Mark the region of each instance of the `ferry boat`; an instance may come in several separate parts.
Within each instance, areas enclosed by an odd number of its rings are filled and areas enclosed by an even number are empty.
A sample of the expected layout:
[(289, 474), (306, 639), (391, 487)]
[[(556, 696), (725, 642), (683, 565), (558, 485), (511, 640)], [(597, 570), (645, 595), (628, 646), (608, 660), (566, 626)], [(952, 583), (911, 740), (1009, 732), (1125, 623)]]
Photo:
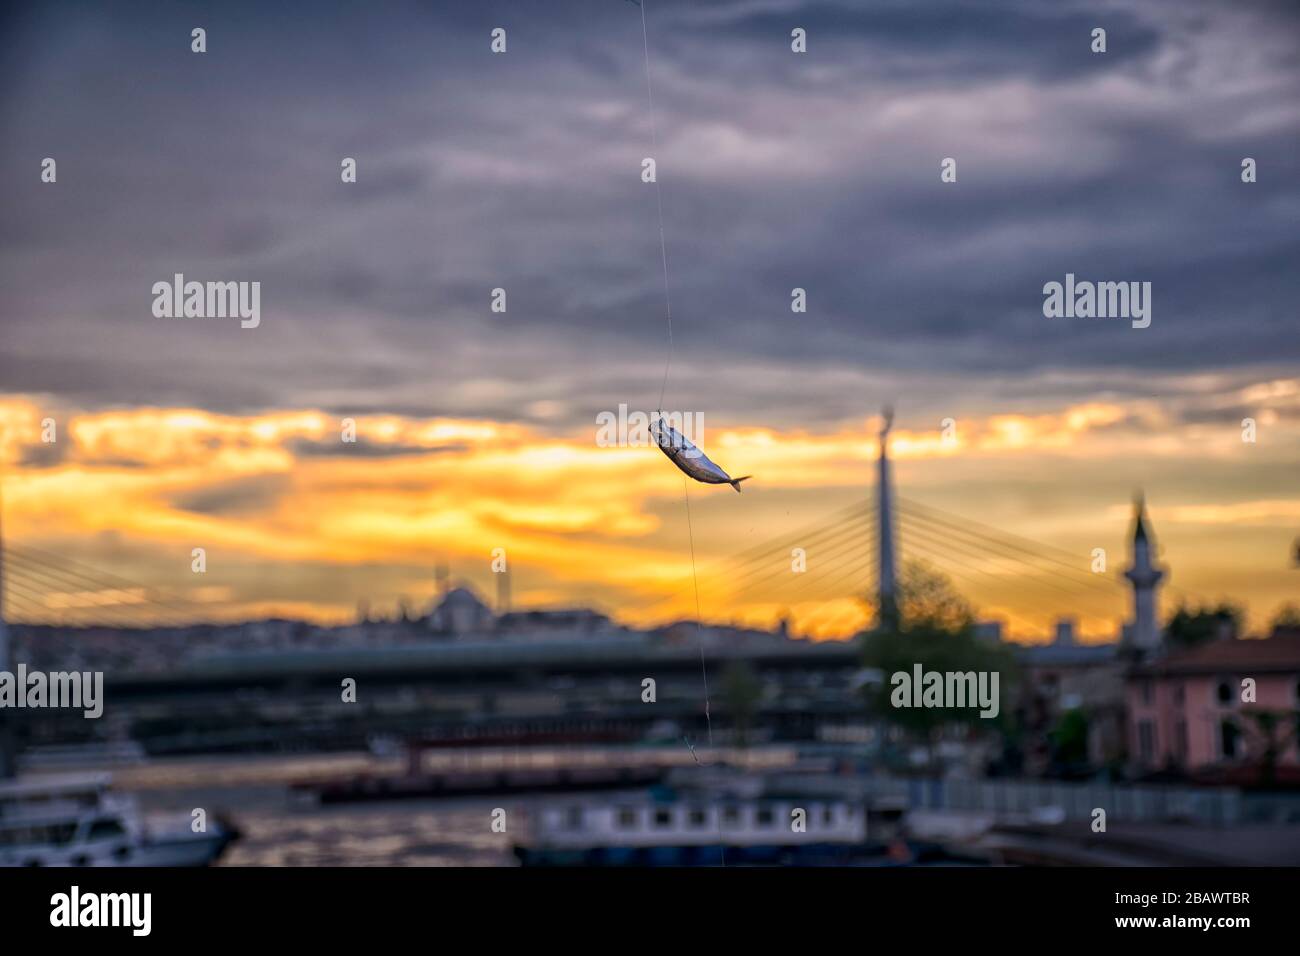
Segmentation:
[(528, 815), (529, 838), (513, 847), (517, 857), (524, 866), (586, 865), (591, 866), (690, 866), (723, 864), (849, 865), (868, 857), (880, 858), (886, 848), (867, 843), (867, 808), (844, 801), (775, 799), (735, 797), (659, 800), (643, 797), (626, 797), (603, 803), (577, 801), (545, 805)]
[(161, 827), (145, 820), (132, 797), (110, 791), (111, 776), (107, 773), (50, 776), (0, 783), (0, 866), (201, 866), (213, 863), (238, 835), (234, 828), (217, 819), (208, 820), (206, 832), (193, 833), (187, 816), (172, 826)]

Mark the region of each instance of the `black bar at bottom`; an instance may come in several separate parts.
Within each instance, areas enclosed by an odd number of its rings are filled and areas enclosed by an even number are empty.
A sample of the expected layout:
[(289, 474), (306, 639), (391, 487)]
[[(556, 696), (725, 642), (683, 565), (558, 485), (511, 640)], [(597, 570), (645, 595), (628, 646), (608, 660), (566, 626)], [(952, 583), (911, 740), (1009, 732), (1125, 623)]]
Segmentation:
[[(280, 940), (336, 946), (348, 941), (389, 944), (454, 933), (488, 947), (503, 939), (547, 946), (547, 941), (589, 938), (599, 944), (655, 935), (664, 944), (688, 932), (731, 945), (744, 940), (771, 943), (770, 934), (781, 924), (810, 943), (831, 941), (843, 932), (867, 945), (881, 933), (915, 934), (918, 940), (1073, 942), (1080, 939), (1213, 939), (1216, 943), (1250, 939), (1294, 939), (1297, 869), (721, 868), (632, 870), (214, 868), (203, 870), (0, 870), (0, 923), (6, 944), (79, 935), (81, 940), (120, 938), (209, 945)], [(82, 913), (119, 911), (117, 927), (53, 926), (51, 915), (68, 923), (74, 885)], [(144, 911), (132, 909), (134, 928), (122, 897), (86, 903), (87, 895), (149, 893), (148, 936), (136, 936)]]

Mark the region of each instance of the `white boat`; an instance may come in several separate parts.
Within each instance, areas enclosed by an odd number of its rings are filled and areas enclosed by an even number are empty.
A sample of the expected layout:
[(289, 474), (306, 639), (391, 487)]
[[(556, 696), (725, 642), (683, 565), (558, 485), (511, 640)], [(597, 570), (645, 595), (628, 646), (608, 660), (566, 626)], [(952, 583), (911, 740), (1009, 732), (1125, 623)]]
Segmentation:
[(629, 799), (601, 803), (577, 801), (544, 805), (529, 815), (529, 837), (514, 849), (524, 865), (587, 864), (691, 865), (725, 859), (736, 862), (812, 862), (824, 859), (847, 860), (863, 848), (867, 837), (866, 810), (861, 805), (835, 800), (754, 799), (737, 796), (713, 800), (686, 798), (678, 800)]
[(207, 820), (205, 832), (193, 832), (186, 817), (171, 826), (159, 826), (144, 819), (132, 797), (110, 791), (111, 776), (106, 773), (31, 777), (16, 781), (0, 782), (0, 866), (203, 866), (215, 861), (236, 835), (234, 829), (216, 820)]

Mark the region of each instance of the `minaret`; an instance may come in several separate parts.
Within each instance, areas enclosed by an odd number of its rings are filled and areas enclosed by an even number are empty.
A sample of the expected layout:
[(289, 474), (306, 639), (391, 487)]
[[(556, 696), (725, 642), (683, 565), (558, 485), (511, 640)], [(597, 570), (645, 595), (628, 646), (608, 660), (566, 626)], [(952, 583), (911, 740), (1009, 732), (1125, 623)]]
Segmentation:
[(1156, 587), (1165, 576), (1165, 572), (1153, 563), (1154, 543), (1149, 533), (1143, 497), (1139, 494), (1135, 502), (1135, 522), (1132, 549), (1132, 566), (1123, 573), (1132, 586), (1134, 595), (1133, 614), (1127, 639), (1133, 648), (1144, 652), (1153, 652), (1160, 647), (1160, 630), (1158, 620)]
[(893, 411), (889, 406), (883, 408), (881, 429), (879, 435), (879, 454), (877, 488), (878, 568), (879, 582), (877, 627), (886, 628), (896, 626), (898, 622), (898, 611), (895, 592), (896, 578), (892, 494), (887, 453), (888, 434), (892, 427)]

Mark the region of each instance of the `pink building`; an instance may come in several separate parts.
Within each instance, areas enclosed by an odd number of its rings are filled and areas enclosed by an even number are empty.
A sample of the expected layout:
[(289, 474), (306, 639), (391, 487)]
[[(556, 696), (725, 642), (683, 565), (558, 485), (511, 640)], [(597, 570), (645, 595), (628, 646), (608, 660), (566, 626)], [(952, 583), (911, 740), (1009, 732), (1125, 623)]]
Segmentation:
[[(1227, 773), (1262, 767), (1271, 737), (1276, 753), (1276, 766), (1288, 777), (1300, 770), (1300, 727), (1300, 634), (1292, 632), (1265, 639), (1221, 640), (1152, 659), (1131, 669), (1126, 682), (1128, 754), (1133, 765), (1148, 770), (1172, 768), (1191, 772), (1211, 770)], [(1254, 680), (1252, 702), (1247, 681)]]

